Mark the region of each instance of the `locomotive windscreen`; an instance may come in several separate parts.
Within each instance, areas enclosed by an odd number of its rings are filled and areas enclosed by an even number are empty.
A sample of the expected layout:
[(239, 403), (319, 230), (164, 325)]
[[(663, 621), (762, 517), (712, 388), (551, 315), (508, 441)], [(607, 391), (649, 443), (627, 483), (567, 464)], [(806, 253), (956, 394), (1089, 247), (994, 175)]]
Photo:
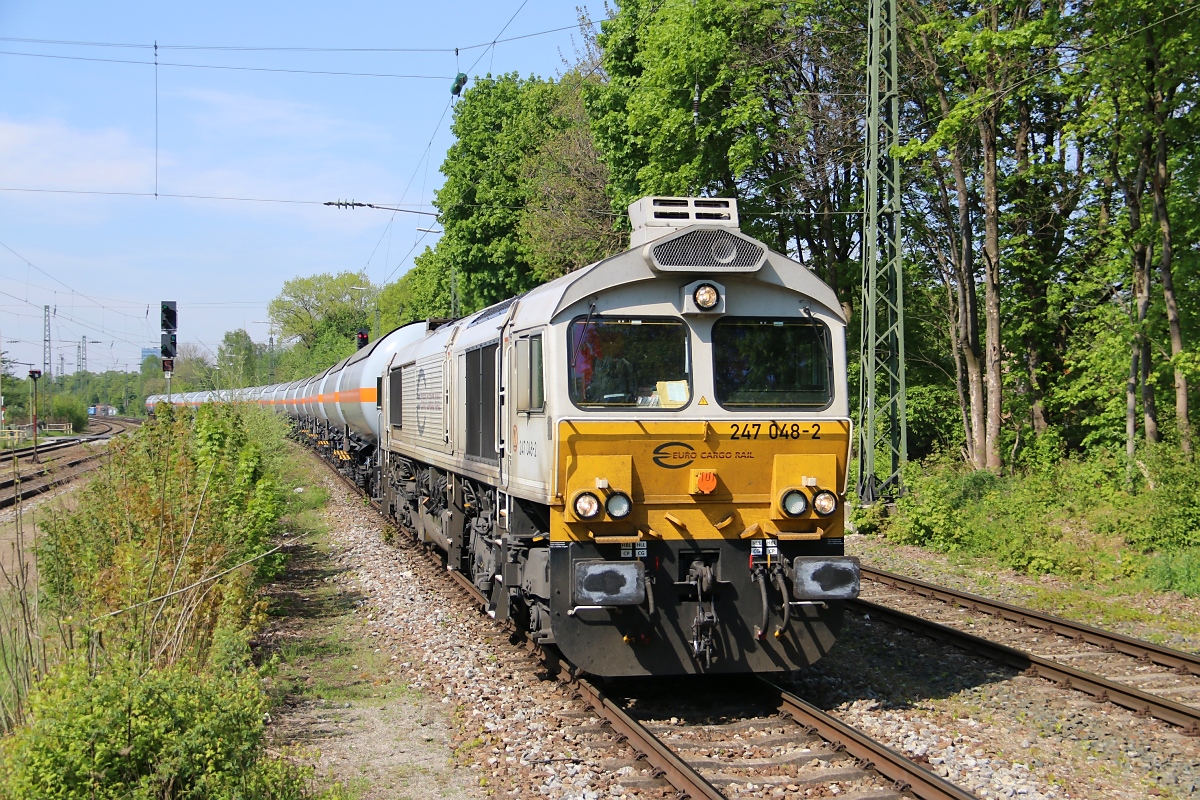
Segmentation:
[(725, 318), (714, 324), (712, 336), (716, 400), (724, 407), (797, 407), (824, 408), (831, 400), (830, 349), (828, 332), (823, 324), (816, 320)]
[(570, 391), (573, 402), (583, 407), (617, 407), (676, 408), (686, 404), (691, 394), (687, 328), (681, 320), (646, 318), (604, 318), (593, 316), (576, 318), (570, 325)]

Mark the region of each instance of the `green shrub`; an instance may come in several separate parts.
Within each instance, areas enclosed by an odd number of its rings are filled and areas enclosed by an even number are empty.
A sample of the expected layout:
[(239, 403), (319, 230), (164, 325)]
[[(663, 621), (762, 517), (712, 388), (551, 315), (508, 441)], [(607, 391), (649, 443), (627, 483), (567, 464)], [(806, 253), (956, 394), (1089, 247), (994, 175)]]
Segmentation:
[(1200, 547), (1190, 547), (1177, 551), (1158, 554), (1147, 563), (1146, 576), (1154, 588), (1161, 591), (1177, 591), (1189, 597), (1200, 596)]
[(1200, 546), (1200, 465), (1169, 444), (1144, 447), (1139, 454), (1133, 471), (1139, 490), (1127, 499), (1122, 515), (1109, 521), (1109, 529), (1125, 538), (1127, 542), (1143, 552), (1168, 551)]
[(856, 501), (849, 508), (850, 523), (854, 531), (866, 535), (881, 534), (887, 523), (884, 503), (875, 503), (864, 506)]
[(59, 394), (54, 396), (51, 402), (50, 416), (55, 419), (65, 420), (70, 423), (75, 433), (83, 433), (86, 429), (89, 419), (86, 407), (82, 401), (72, 395)]
[(906, 493), (895, 502), (896, 514), (889, 518), (860, 509), (854, 519), (864, 532), (881, 531), (895, 542), (925, 546), (945, 552), (992, 557), (1005, 566), (1032, 574), (1051, 573), (1099, 581), (1144, 574), (1153, 586), (1200, 596), (1200, 465), (1173, 444), (1143, 445), (1133, 460), (1097, 447), (1085, 457), (1068, 455), (1065, 439), (1053, 428), (1036, 437), (1024, 440), (1013, 459), (1012, 474), (1001, 476), (971, 469), (946, 453), (905, 468)]
[[(249, 406), (209, 406), (190, 412), (167, 414), (142, 426), (135, 435), (113, 441), (106, 464), (79, 494), (78, 508), (46, 518), (38, 544), (40, 579), (53, 608), (64, 617), (95, 618), (126, 605), (126, 598), (162, 596), (267, 553), (285, 504), (278, 474), (282, 463), (282, 432), (273, 430), (272, 413)], [(246, 589), (254, 579), (276, 575), (286, 556), (276, 552), (189, 594), (178, 594), (151, 615), (120, 615), (104, 623), (104, 634), (111, 647), (126, 640), (168, 662), (181, 656), (175, 641), (188, 642), (192, 655), (203, 661), (215, 627), (250, 612)]]
[(908, 455), (913, 460), (923, 459), (940, 452), (957, 452), (964, 442), (963, 424), (957, 397), (953, 389), (939, 385), (915, 385), (907, 387), (906, 402)]
[(197, 675), (178, 667), (141, 674), (129, 665), (112, 665), (92, 677), (80, 662), (63, 667), (43, 681), (29, 698), (31, 721), (0, 741), (0, 796), (8, 798), (147, 800), (165, 798), (289, 800), (311, 796), (311, 770), (263, 754), (262, 743), (266, 705), (255, 673)]
[(886, 521), (885, 535), (898, 542), (926, 546), (946, 552), (993, 557), (1005, 566), (1032, 574), (1053, 573), (1101, 580), (1133, 573), (1137, 560), (1103, 545), (1097, 538), (1113, 534), (1105, 527), (1120, 517), (1127, 502), (1122, 464), (1103, 453), (1088, 460), (1062, 459), (1062, 439), (1052, 432), (1039, 441), (1030, 442), (1023, 454), (1023, 467), (1015, 475), (998, 476), (986, 471), (975, 471), (947, 457), (909, 466), (905, 474), (907, 493), (896, 502), (896, 517)]

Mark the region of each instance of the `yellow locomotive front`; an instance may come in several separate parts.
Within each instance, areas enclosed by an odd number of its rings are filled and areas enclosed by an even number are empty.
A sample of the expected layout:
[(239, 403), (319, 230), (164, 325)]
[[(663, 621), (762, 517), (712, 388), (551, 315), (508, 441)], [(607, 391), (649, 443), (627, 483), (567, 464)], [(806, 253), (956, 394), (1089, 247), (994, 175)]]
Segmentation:
[(573, 663), (597, 675), (783, 671), (810, 665), (830, 650), (841, 624), (842, 601), (858, 595), (858, 566), (843, 551), (846, 485), (851, 431), (846, 409), (844, 322), (824, 293), (817, 302), (818, 282), (799, 265), (780, 258), (771, 268), (717, 276), (659, 276), (674, 292), (682, 282), (682, 315), (661, 315), (645, 282), (635, 288), (643, 312), (611, 290), (605, 309), (593, 305), (565, 322), (565, 356), (570, 412), (555, 420), (554, 501), (549, 508), (549, 613), (554, 642)]

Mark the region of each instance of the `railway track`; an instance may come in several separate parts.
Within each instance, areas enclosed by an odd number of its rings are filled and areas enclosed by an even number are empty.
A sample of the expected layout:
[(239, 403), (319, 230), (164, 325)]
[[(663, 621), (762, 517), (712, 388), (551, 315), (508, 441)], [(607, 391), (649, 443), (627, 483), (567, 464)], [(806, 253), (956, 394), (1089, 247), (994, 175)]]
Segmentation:
[(861, 573), (871, 598), (851, 602), (850, 609), (954, 645), (1012, 667), (1131, 710), (1178, 726), (1190, 735), (1200, 735), (1200, 656), (965, 592), (863, 566)]
[[(721, 697), (720, 708), (698, 708), (685, 718), (679, 717), (679, 707), (698, 693), (681, 694), (644, 681), (609, 681), (609, 693), (553, 654), (525, 641), (525, 653), (539, 662), (545, 671), (575, 692), (602, 721), (602, 726), (580, 725), (579, 735), (608, 737), (612, 748), (632, 747), (638, 758), (612, 764), (630, 771), (622, 784), (650, 788), (672, 787), (679, 796), (699, 800), (723, 800), (759, 791), (811, 792), (856, 800), (906, 798), (921, 800), (968, 800), (975, 796), (767, 680), (725, 676), (701, 697)], [(431, 567), (458, 587), (482, 612), (487, 606), (487, 600), (463, 574), (447, 569), (439, 552), (425, 548)], [(360, 487), (322, 460), (351, 490), (365, 496)], [(384, 524), (394, 528), (394, 523), (381, 514)], [(378, 513), (382, 510), (377, 502), (368, 500)]]
[(17, 465), (11, 467), (12, 477), (0, 479), (0, 509), (8, 508), (20, 502), (72, 481), (92, 468), (105, 453), (91, 452), (87, 444), (108, 439), (125, 431), (135, 423), (127, 420), (96, 420), (91, 425), (102, 429), (64, 441), (53, 440), (49, 444), (16, 449), (3, 454), (0, 465), (9, 467), (14, 459)]

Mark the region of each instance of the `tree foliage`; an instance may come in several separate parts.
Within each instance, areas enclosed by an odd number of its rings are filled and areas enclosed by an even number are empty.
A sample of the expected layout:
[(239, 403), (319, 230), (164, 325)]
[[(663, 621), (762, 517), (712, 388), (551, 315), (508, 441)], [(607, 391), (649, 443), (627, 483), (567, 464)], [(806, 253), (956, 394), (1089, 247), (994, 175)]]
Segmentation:
[[(908, 372), (912, 392), (910, 440), (916, 458), (941, 449), (994, 472), (1021, 465), (1021, 453), (1045, 435), (1059, 436), (1072, 454), (1124, 444), (1128, 454), (1164, 438), (1186, 451), (1190, 441), (1190, 409), (1200, 372), (1195, 291), (1200, 224), (1197, 104), (1200, 14), (1139, 0), (1079, 5), (1032, 4), (1026, 1), (905, 0), (900, 5), (901, 112)], [(398, 280), (376, 296), (384, 329), (426, 317), (459, 315), (517, 293), (623, 248), (626, 204), (649, 193), (737, 196), (743, 228), (809, 266), (834, 288), (851, 319), (850, 342), (858, 333), (865, 90), (865, 6), (830, 0), (781, 5), (764, 0), (624, 1), (594, 30), (584, 26), (584, 54), (556, 79), (507, 75), (475, 79), (454, 108), (453, 144), (441, 168), (446, 180), (435, 198), (445, 234)], [(284, 376), (316, 371), (350, 352), (354, 325), (366, 322), (375, 297), (346, 289), (366, 279), (347, 273), (289, 282), (272, 312), (296, 344), (276, 361)]]

